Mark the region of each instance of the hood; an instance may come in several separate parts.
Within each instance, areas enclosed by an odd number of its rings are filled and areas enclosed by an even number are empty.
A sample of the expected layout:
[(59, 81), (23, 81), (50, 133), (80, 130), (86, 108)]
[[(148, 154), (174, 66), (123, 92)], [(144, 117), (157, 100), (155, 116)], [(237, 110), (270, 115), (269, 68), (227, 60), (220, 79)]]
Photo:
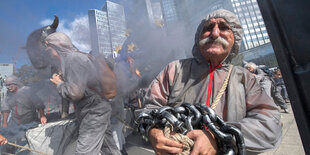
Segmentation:
[(54, 16), (55, 16), (53, 23), (51, 25), (35, 30), (28, 36), (26, 46), (27, 53), (30, 60), (33, 66), (38, 69), (42, 69), (47, 67), (48, 65), (48, 57), (46, 52), (45, 51), (45, 46), (44, 39), (49, 35), (52, 33), (56, 32), (59, 22), (58, 18), (55, 14)]
[(79, 50), (73, 45), (71, 40), (70, 39), (66, 34), (60, 32), (56, 32), (47, 36), (44, 40), (48, 42), (48, 45), (50, 45), (58, 51), (56, 52), (79, 52)]
[(16, 76), (12, 75), (10, 76), (8, 76), (5, 80), (4, 78), (5, 82), (6, 85), (13, 84), (17, 85), (19, 88), (23, 86), (23, 84), (21, 82)]
[(232, 29), (232, 31), (234, 35), (234, 44), (229, 54), (223, 62), (224, 63), (230, 63), (232, 59), (233, 58), (237, 55), (239, 50), (243, 32), (242, 27), (239, 20), (235, 14), (227, 10), (221, 9), (220, 9), (211, 13), (204, 19), (203, 19), (199, 25), (195, 34), (195, 43), (192, 50), (192, 53), (194, 57), (198, 62), (202, 62), (205, 61), (203, 57), (200, 52), (199, 45), (199, 40), (200, 36), (205, 24), (209, 19), (214, 18), (221, 18), (225, 19)]

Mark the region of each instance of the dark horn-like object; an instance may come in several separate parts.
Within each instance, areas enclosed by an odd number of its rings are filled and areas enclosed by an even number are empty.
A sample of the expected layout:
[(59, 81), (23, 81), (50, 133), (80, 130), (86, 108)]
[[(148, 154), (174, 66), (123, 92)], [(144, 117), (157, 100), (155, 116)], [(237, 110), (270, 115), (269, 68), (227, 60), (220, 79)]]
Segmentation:
[(52, 28), (57, 29), (59, 23), (59, 19), (55, 14), (54, 16), (54, 20), (52, 24), (49, 26)]
[(43, 69), (47, 67), (49, 63), (48, 57), (49, 58), (48, 54), (45, 50), (46, 47), (44, 42), (46, 37), (51, 34), (55, 32), (58, 26), (59, 22), (58, 16), (57, 18), (56, 14), (54, 20), (52, 24), (33, 31), (28, 37), (27, 40), (26, 47), (28, 56), (33, 66), (38, 69)]

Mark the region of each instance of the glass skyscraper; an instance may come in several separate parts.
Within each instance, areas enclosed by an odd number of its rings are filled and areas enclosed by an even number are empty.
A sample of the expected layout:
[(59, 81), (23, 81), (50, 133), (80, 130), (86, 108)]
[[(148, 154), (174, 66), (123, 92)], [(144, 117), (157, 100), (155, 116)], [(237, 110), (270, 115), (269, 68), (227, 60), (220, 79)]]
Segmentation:
[(107, 17), (107, 13), (100, 10), (89, 10), (88, 12), (89, 20), (89, 24), (91, 36), (91, 45), (93, 54), (99, 54), (103, 55), (107, 57), (111, 56), (112, 52), (111, 41), (110, 39), (109, 28)]
[(175, 0), (161, 0), (162, 8), (162, 9), (164, 20), (166, 27), (168, 30), (168, 32), (171, 26), (172, 28), (174, 24), (180, 21), (177, 11), (177, 4)]
[(109, 27), (109, 31), (111, 40), (111, 47), (113, 51), (113, 58), (117, 57), (118, 56), (117, 52), (118, 52), (116, 48), (119, 46), (122, 46), (126, 38), (125, 34), (126, 30), (126, 26), (124, 9), (123, 6), (119, 5), (119, 4), (108, 1), (106, 1), (106, 3), (102, 10), (106, 12), (107, 14), (108, 23)]
[(123, 6), (120, 5), (106, 0), (106, 4), (104, 6), (102, 10), (90, 10), (88, 11), (90, 31), (91, 35), (92, 46), (92, 50), (93, 54), (100, 54), (105, 56), (106, 57), (114, 58), (117, 57), (117, 47), (122, 45), (125, 39), (125, 35), (126, 27), (124, 10)]
[(234, 7), (234, 11), (237, 15), (240, 20), (241, 23), (244, 31), (243, 42), (244, 42), (244, 46), (246, 50), (263, 45), (270, 42), (269, 38), (263, 19), (256, 0), (231, 0), (232, 2), (232, 6)]

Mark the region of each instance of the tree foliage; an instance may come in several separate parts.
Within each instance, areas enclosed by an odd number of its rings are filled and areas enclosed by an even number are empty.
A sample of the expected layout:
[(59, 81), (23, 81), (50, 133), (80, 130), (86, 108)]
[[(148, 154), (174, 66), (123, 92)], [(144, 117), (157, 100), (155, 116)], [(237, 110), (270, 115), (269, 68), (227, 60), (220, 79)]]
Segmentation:
[(15, 76), (19, 77), (21, 81), (24, 85), (27, 85), (31, 83), (36, 82), (40, 80), (41, 80), (41, 78), (39, 74), (38, 70), (36, 70), (33, 66), (29, 65), (24, 65), (17, 69), (17, 70), (15, 74)]

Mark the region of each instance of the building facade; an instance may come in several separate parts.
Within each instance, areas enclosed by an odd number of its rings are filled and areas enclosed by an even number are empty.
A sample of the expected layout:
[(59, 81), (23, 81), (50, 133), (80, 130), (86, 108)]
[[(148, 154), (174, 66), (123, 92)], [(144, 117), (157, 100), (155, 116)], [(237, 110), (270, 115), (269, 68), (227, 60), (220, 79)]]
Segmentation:
[(114, 58), (118, 56), (118, 51), (117, 47), (121, 46), (125, 39), (126, 26), (124, 10), (123, 6), (106, 0), (106, 3), (102, 9), (103, 10), (90, 10), (88, 11), (90, 31), (91, 35), (91, 39), (92, 51), (94, 55), (100, 54), (106, 57)]
[(240, 20), (241, 23), (244, 31), (243, 41), (245, 49), (246, 50), (260, 46), (266, 44), (270, 42), (269, 38), (263, 19), (259, 8), (256, 0), (231, 0), (234, 11), (237, 15)]
[(165, 27), (167, 30), (168, 31), (172, 30), (175, 24), (180, 22), (181, 20), (179, 15), (177, 11), (177, 5), (178, 3), (174, 0), (161, 0), (162, 14), (163, 12), (164, 23)]
[(101, 54), (107, 56), (107, 57), (111, 55), (112, 54), (111, 52), (112, 50), (110, 36), (109, 32), (108, 23), (106, 12), (104, 12), (100, 10), (89, 10), (88, 13), (89, 24), (91, 36), (91, 42), (92, 52), (95, 54)]
[(110, 2), (111, 1), (106, 1), (106, 3), (102, 10), (106, 12), (107, 14), (108, 24), (111, 41), (111, 46), (113, 54), (113, 58), (117, 57), (118, 55), (118, 51), (117, 47), (121, 47), (124, 42), (126, 38), (125, 34), (127, 27), (126, 29), (125, 15), (123, 6), (116, 3)]

